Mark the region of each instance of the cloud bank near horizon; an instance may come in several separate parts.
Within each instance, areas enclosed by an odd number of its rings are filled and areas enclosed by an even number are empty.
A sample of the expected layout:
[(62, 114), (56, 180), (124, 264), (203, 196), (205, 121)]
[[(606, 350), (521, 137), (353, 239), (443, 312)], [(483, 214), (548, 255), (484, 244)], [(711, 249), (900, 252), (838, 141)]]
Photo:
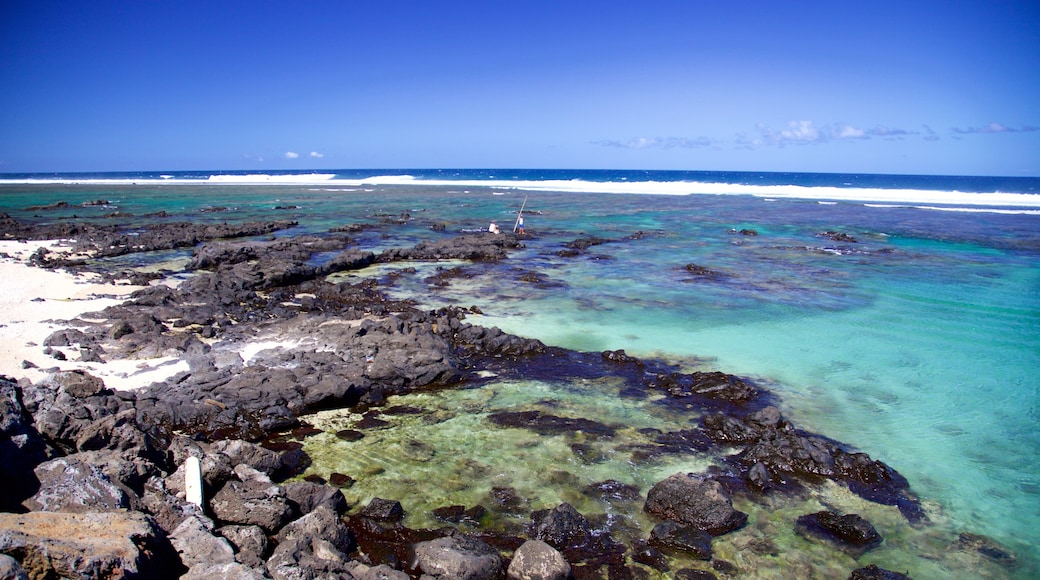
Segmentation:
[[(842, 141), (880, 139), (894, 141), (912, 137), (919, 137), (926, 141), (939, 141), (942, 137), (928, 125), (922, 125), (917, 129), (908, 129), (878, 125), (871, 128), (863, 128), (840, 122), (818, 125), (812, 120), (788, 121), (786, 128), (776, 129), (762, 122), (756, 126), (757, 135), (752, 137), (742, 134), (735, 135), (732, 141), (725, 141), (705, 136), (693, 137), (636, 137), (624, 140), (605, 139), (590, 142), (596, 145), (624, 149), (669, 149), (678, 148), (719, 150), (728, 145), (738, 149), (753, 149), (763, 147), (782, 147)], [(975, 134), (1022, 133), (1040, 131), (1040, 127), (1026, 125), (1016, 128), (996, 122), (992, 122), (983, 126), (962, 128), (954, 127), (950, 129), (953, 138)]]

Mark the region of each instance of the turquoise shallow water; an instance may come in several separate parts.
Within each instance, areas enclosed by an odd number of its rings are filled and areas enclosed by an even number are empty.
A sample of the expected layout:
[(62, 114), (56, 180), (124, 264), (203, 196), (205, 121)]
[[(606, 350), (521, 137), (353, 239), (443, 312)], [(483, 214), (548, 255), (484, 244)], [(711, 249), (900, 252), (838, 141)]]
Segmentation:
[[(1025, 578), (1037, 574), (1040, 544), (1040, 217), (724, 196), (605, 195), (596, 193), (507, 192), (495, 188), (425, 187), (419, 184), (370, 187), (248, 186), (248, 185), (0, 185), (0, 209), (21, 219), (99, 217), (114, 210), (139, 215), (160, 210), (191, 216), (193, 220), (298, 219), (298, 231), (323, 231), (346, 223), (375, 223), (407, 214), (406, 225), (358, 236), (358, 245), (372, 250), (407, 245), (445, 235), (428, 229), (433, 222), (447, 224), (447, 232), (486, 227), (490, 219), (511, 228), (516, 211), (528, 196), (526, 248), (498, 266), (466, 266), (474, 275), (434, 294), (421, 281), (437, 264), (420, 266), (420, 275), (400, 279), (393, 292), (418, 298), (433, 307), (451, 303), (479, 305), (486, 314), (471, 321), (587, 352), (619, 348), (641, 356), (662, 356), (749, 377), (781, 394), (785, 414), (801, 426), (856, 446), (904, 473), (944, 529), (986, 534), (1016, 552), (1021, 566), (1008, 574)], [(614, 472), (642, 486), (676, 466), (664, 463), (643, 474), (596, 463), (566, 470), (588, 484)], [(534, 404), (509, 395), (515, 385), (459, 394), (446, 408), (464, 404), (483, 411), (495, 406)], [(540, 398), (583, 399), (582, 413), (597, 401), (617, 399), (606, 387), (540, 386), (555, 392)], [(517, 443), (534, 464), (570, 458), (569, 441)], [(577, 257), (560, 258), (560, 242), (588, 235), (619, 240), (641, 231), (646, 237), (591, 246)], [(667, 424), (674, 419), (598, 404), (611, 422)], [(27, 206), (99, 199), (113, 202), (106, 208), (23, 211)], [(496, 480), (493, 459), (474, 459), (475, 464), (439, 468)], [(453, 415), (442, 422), (447, 428), (440, 436), (473, 432), (475, 419)], [(470, 503), (480, 498), (471, 488), (443, 501)], [(831, 230), (851, 235), (856, 243), (828, 239), (817, 234)], [(716, 271), (716, 276), (696, 276), (685, 269), (688, 263)], [(395, 475), (414, 482), (415, 463), (400, 462), (405, 475)], [(973, 577), (971, 565), (942, 576)], [(536, 271), (545, 283), (524, 282), (522, 274)], [(233, 212), (199, 212), (203, 208), (227, 207)], [(935, 578), (936, 569), (908, 567)], [(755, 230), (758, 235), (742, 235), (739, 230)]]

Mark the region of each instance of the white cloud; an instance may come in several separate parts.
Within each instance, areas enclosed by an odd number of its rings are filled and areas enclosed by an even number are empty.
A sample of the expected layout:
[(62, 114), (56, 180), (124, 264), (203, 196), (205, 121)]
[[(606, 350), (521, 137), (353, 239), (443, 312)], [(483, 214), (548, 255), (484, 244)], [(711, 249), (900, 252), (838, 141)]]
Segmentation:
[(299, 154), (295, 152), (289, 151), (282, 156), (286, 159), (297, 159), (299, 156)]
[(658, 148), (662, 149), (683, 148), (703, 148), (712, 147), (717, 145), (716, 141), (707, 137), (688, 138), (678, 137), (637, 137), (625, 141), (611, 140), (604, 140), (592, 142), (598, 145), (627, 149), (641, 149)]
[(819, 142), (827, 138), (815, 125), (812, 121), (806, 120), (788, 122), (788, 127), (784, 130), (776, 131), (764, 124), (759, 124), (757, 127), (761, 134), (761, 139), (752, 140), (751, 145), (769, 144), (783, 147), (788, 144), (803, 144)]
[(979, 127), (958, 128), (954, 126), (953, 132), (961, 134), (996, 133), (1005, 133), (1032, 132), (1037, 130), (1037, 127), (1025, 125), (1018, 129), (995, 122), (990, 122), (989, 124)]
[(312, 158), (323, 158), (324, 156), (325, 155), (316, 151), (311, 151), (308, 155)]
[(777, 131), (763, 124), (757, 125), (762, 138), (749, 141), (745, 139), (742, 143), (746, 145), (773, 145), (781, 147), (787, 145), (821, 143), (832, 141), (851, 140), (867, 140), (873, 137), (880, 137), (890, 139), (896, 139), (905, 136), (918, 133), (897, 128), (892, 128), (879, 125), (872, 129), (864, 129), (844, 123), (827, 124), (819, 127), (812, 121), (802, 120), (798, 121), (790, 121), (786, 129)]
[(798, 121), (790, 121), (788, 124), (788, 129), (780, 132), (779, 137), (783, 140), (787, 141), (806, 142), (813, 142), (821, 140), (821, 134), (812, 121), (804, 120)]
[(833, 136), (839, 139), (862, 139), (867, 137), (866, 133), (864, 130), (853, 127), (849, 125), (838, 125), (835, 129)]

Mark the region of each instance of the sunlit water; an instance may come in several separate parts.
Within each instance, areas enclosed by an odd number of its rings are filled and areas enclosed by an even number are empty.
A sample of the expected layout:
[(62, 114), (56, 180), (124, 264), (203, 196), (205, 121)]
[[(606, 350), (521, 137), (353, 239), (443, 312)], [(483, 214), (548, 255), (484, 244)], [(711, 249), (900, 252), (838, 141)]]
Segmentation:
[[(491, 219), (510, 230), (517, 210), (527, 196), (527, 246), (499, 265), (429, 264), (398, 280), (392, 293), (418, 298), (425, 306), (476, 305), (486, 314), (469, 320), (579, 351), (622, 349), (639, 356), (658, 356), (749, 377), (780, 394), (784, 414), (802, 427), (831, 436), (888, 463), (908, 477), (936, 526), (912, 531), (894, 509), (867, 503), (835, 488), (824, 489), (790, 514), (741, 504), (752, 516), (747, 529), (715, 540), (717, 555), (765, 577), (811, 565), (819, 577), (841, 577), (868, 561), (923, 577), (1033, 576), (1036, 572), (1040, 531), (1040, 438), (1036, 430), (1040, 413), (1040, 224), (1030, 215), (976, 214), (738, 197), (530, 193), (395, 186), (369, 191), (354, 188), (173, 186), (140, 188), (95, 185), (22, 191), (2, 190), (4, 210), (18, 217), (44, 213), (16, 211), (28, 205), (106, 197), (123, 212), (195, 212), (201, 207), (229, 207), (254, 219), (298, 219), (303, 232), (409, 214), (406, 225), (358, 235), (358, 246), (376, 251), (444, 236), (428, 227), (443, 222), (448, 233), (485, 227)], [(688, 429), (691, 418), (671, 416), (650, 401), (619, 398), (612, 384), (552, 384), (492, 380), (482, 388), (419, 394), (390, 402), (433, 410), (428, 414), (385, 417), (394, 427), (368, 432), (360, 442), (342, 442), (331, 434), (358, 419), (347, 414), (324, 413), (315, 422), (330, 432), (307, 440), (316, 473), (346, 472), (358, 481), (344, 492), (358, 503), (376, 496), (401, 499), (412, 525), (439, 525), (428, 513), (437, 506), (487, 504), (491, 488), (509, 485), (527, 502), (522, 511), (494, 523), (506, 530), (527, 522), (530, 511), (569, 502), (588, 515), (606, 515), (615, 533), (645, 537), (649, 522), (641, 520), (641, 500), (608, 503), (580, 492), (587, 484), (612, 479), (637, 486), (644, 495), (651, 484), (676, 471), (700, 471), (715, 457), (670, 457), (645, 463), (632, 459), (625, 446), (647, 439), (642, 429)], [(816, 505), (833, 506), (868, 517), (888, 541), (856, 561), (794, 535), (792, 521)], [(621, 426), (614, 439), (586, 441), (494, 427), (485, 418), (492, 411), (536, 408)], [(1018, 554), (1019, 566), (1011, 572), (946, 549), (960, 531), (986, 534)], [(574, 258), (557, 256), (563, 242), (589, 235), (618, 240), (642, 231), (646, 237), (593, 246)], [(437, 268), (462, 265), (474, 275), (434, 292), (421, 280)], [(761, 537), (772, 538), (781, 556), (748, 547)], [(828, 229), (854, 236), (856, 244), (817, 236)], [(704, 266), (718, 275), (701, 277), (685, 270), (687, 263)], [(73, 208), (61, 214), (85, 216), (102, 210)], [(219, 213), (194, 214), (201, 220), (231, 219)], [(520, 278), (531, 271), (542, 277), (540, 285)]]

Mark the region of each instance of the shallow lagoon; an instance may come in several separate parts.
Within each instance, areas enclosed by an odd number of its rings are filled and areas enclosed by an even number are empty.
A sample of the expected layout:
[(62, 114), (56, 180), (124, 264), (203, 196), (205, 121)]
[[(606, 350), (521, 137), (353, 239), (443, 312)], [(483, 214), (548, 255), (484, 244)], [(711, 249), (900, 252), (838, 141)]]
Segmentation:
[[(434, 308), (445, 304), (476, 305), (485, 313), (470, 320), (580, 351), (622, 348), (637, 356), (660, 356), (751, 378), (781, 395), (783, 412), (798, 425), (853, 445), (900, 470), (928, 503), (930, 516), (941, 526), (919, 552), (940, 555), (959, 530), (987, 534), (1017, 553), (1021, 565), (1013, 574), (1024, 578), (1036, 574), (1040, 524), (1040, 439), (1034, 429), (1040, 419), (1040, 230), (1033, 215), (984, 214), (728, 196), (659, 196), (537, 192), (528, 198), (527, 247), (500, 265), (464, 265), (471, 276), (434, 289), (422, 281), (427, 272), (460, 264), (420, 264), (417, 274), (397, 278), (393, 292)], [(3, 186), (3, 209), (20, 219), (43, 213), (42, 219), (98, 217), (115, 210), (138, 214), (161, 210), (190, 213), (199, 220), (297, 219), (300, 231), (320, 232), (342, 224), (400, 222), (397, 226), (358, 233), (358, 247), (379, 251), (445, 235), (429, 228), (442, 223), (448, 233), (485, 227), (490, 218), (511, 225), (524, 194), (414, 185), (334, 192), (305, 186), (179, 185), (138, 187), (96, 184), (80, 186)], [(570, 442), (539, 443), (523, 450), (536, 465), (575, 463)], [(605, 387), (545, 385), (559, 398), (581, 391), (594, 403), (581, 412), (597, 417), (618, 398), (600, 393)], [(593, 246), (571, 259), (558, 256), (561, 241), (592, 235), (619, 241), (641, 230), (646, 237)], [(76, 203), (109, 198), (110, 207), (75, 207), (50, 213), (23, 211), (26, 206), (65, 200)], [(598, 469), (626, 474), (627, 469), (579, 462), (578, 481), (594, 481)], [(931, 560), (907, 553), (905, 568), (930, 578)], [(691, 262), (722, 274), (717, 279), (698, 278), (684, 268)], [(944, 570), (942, 576), (978, 576), (982, 569), (967, 561), (959, 572)], [(885, 545), (862, 559), (899, 563)], [(844, 232), (858, 240), (853, 245), (818, 236), (825, 231)], [(555, 502), (560, 497), (530, 490), (531, 501)], [(885, 515), (870, 516), (870, 505), (857, 510), (881, 528)], [(457, 433), (457, 424), (446, 420), (444, 440)], [(779, 539), (793, 534), (779, 522), (773, 530)], [(235, 213), (197, 211), (227, 206)], [(424, 509), (405, 504), (420, 519)], [(731, 538), (719, 539), (719, 554)]]

